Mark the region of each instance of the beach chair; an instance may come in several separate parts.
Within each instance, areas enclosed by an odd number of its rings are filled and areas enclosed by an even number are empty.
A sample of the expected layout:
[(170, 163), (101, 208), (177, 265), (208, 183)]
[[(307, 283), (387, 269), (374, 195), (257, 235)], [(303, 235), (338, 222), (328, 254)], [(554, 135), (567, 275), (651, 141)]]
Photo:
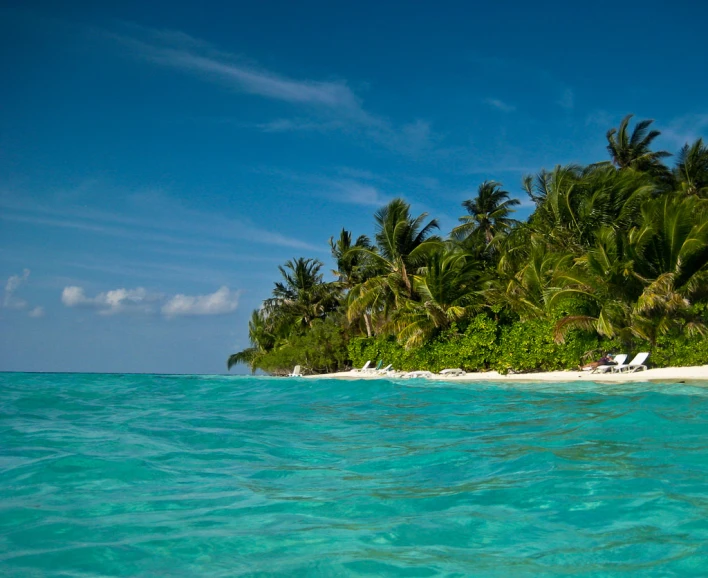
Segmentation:
[(606, 373), (608, 370), (613, 372), (615, 368), (623, 365), (626, 360), (628, 356), (627, 354), (619, 354), (614, 357), (617, 365), (602, 365), (598, 366), (591, 371), (591, 373)]
[(411, 379), (424, 378), (428, 379), (433, 377), (433, 373), (429, 371), (413, 371), (400, 376), (407, 379)]
[(364, 370), (363, 371), (367, 373), (378, 373), (381, 368), (383, 365), (383, 360), (380, 360), (376, 366), (377, 367), (369, 367), (368, 369)]
[(371, 360), (368, 360), (365, 364), (361, 369), (354, 369), (351, 371), (358, 372), (366, 372), (371, 364)]
[(649, 355), (649, 352), (639, 352), (628, 364), (615, 366), (612, 368), (613, 372), (617, 372), (618, 373), (622, 372), (631, 373), (643, 370), (647, 370), (647, 366), (644, 364)]
[(441, 371), (440, 370), (440, 375), (451, 376), (462, 376), (466, 375), (466, 372), (460, 368), (453, 368), (449, 369), (445, 369)]
[(301, 366), (297, 364), (294, 368), (292, 373), (287, 376), (289, 377), (302, 377)]
[(392, 364), (390, 364), (388, 365), (382, 369), (376, 371), (380, 374), (385, 374), (389, 372), (391, 370)]

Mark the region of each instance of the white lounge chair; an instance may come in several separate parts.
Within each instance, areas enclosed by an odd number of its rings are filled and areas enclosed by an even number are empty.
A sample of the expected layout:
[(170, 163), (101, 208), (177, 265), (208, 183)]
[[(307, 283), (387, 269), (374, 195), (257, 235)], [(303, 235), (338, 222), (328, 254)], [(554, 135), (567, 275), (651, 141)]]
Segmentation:
[(378, 373), (381, 368), (383, 365), (383, 360), (380, 360), (376, 366), (377, 367), (368, 367), (367, 369), (363, 370), (361, 370), (365, 373)]
[(433, 373), (429, 371), (415, 371), (411, 372), (408, 372), (401, 377), (406, 378), (431, 378), (433, 377)]
[(649, 352), (641, 352), (636, 355), (632, 361), (625, 365), (621, 365), (613, 366), (613, 372), (623, 372), (630, 373), (639, 371), (643, 370), (647, 370), (647, 366), (644, 364), (649, 355)]
[(287, 376), (289, 377), (302, 377), (301, 366), (297, 364), (294, 368), (292, 373)]
[(451, 376), (462, 376), (466, 375), (466, 372), (460, 368), (453, 368), (449, 369), (445, 369), (441, 371), (440, 370), (440, 375)]
[(392, 364), (390, 364), (383, 368), (384, 369), (377, 370), (377, 373), (381, 374), (385, 374), (389, 372), (391, 370)]
[(609, 370), (610, 371), (614, 371), (614, 368), (618, 367), (623, 365), (626, 360), (628, 356), (627, 354), (618, 354), (613, 358), (617, 365), (602, 365), (598, 366), (591, 371), (591, 373), (605, 373)]
[(365, 364), (361, 369), (356, 368), (351, 371), (358, 372), (366, 372), (369, 368), (371, 364), (371, 360), (368, 360)]

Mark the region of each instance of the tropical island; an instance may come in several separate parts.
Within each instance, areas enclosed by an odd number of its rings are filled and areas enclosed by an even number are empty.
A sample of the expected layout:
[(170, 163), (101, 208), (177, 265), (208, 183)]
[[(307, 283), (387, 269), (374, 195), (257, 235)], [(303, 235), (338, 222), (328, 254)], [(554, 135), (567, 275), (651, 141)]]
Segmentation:
[(534, 372), (573, 369), (607, 352), (649, 352), (652, 367), (708, 365), (708, 198), (708, 148), (701, 138), (682, 147), (668, 165), (669, 151), (652, 151), (651, 144), (661, 132), (651, 128), (653, 120), (641, 120), (630, 127), (631, 114), (606, 133), (609, 158), (586, 166), (565, 165), (524, 177), (521, 185), (535, 207), (526, 221), (514, 220), (514, 207), (520, 204), (500, 183), (490, 180), (479, 185), (476, 197), (461, 203), (466, 212), (446, 237), (440, 234), (438, 222), (424, 213), (414, 217), (406, 200), (395, 199), (374, 214), (374, 239), (344, 229), (329, 241), (336, 268), (334, 281), (325, 281), (322, 261), (299, 257), (279, 267), (281, 278), (260, 309), (253, 311), (249, 324), (250, 347), (227, 358), (228, 369), (239, 362), (273, 375), (288, 374), (298, 364), (311, 374), (336, 372), (362, 366), (368, 360), (382, 360), (402, 371), (459, 368), (472, 372)]

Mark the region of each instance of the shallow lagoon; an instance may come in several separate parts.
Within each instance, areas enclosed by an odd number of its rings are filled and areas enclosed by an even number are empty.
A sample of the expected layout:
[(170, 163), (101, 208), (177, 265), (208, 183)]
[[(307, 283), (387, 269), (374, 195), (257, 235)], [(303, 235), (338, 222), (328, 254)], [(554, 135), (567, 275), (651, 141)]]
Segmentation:
[(418, 381), (352, 381), (156, 375), (0, 374), (0, 576), (297, 576), (629, 576), (704, 575), (708, 564), (708, 390), (696, 384), (488, 383), (453, 384)]

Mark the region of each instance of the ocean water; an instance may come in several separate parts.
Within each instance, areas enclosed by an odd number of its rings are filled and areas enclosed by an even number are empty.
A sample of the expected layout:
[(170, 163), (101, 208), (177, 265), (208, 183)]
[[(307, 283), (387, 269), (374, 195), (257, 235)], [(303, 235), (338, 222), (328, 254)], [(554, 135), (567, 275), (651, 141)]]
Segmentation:
[(450, 384), (419, 381), (350, 381), (199, 376), (50, 374), (0, 374), (0, 575), (5, 577), (68, 576), (697, 576), (708, 576), (708, 390), (698, 384)]

